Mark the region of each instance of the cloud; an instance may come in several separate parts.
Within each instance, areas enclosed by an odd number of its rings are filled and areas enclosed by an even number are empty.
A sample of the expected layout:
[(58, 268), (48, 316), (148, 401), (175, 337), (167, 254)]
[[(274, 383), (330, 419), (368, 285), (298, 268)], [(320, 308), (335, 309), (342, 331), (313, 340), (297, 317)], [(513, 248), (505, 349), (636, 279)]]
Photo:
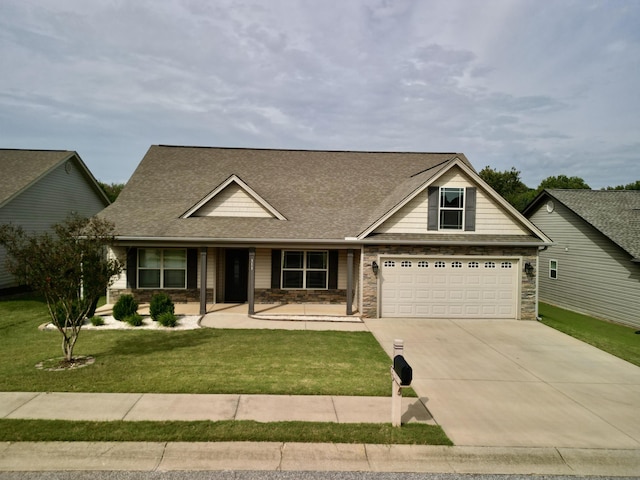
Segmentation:
[[(622, 0), (542, 3), (531, 0), (450, 1), (366, 0), (316, 2), (309, 0), (222, 0), (214, 2), (195, 0), (83, 2), (79, 0), (6, 0), (0, 7), (0, 60), (5, 68), (0, 79), (0, 142), (7, 147), (76, 149), (99, 179), (126, 180), (150, 144), (161, 143), (253, 147), (435, 151), (463, 151), (478, 168), (488, 164), (497, 169), (518, 168), (530, 182), (561, 173), (583, 176), (595, 188), (640, 177), (637, 143), (640, 105), (636, 82), (640, 75), (640, 5)], [(602, 162), (617, 166), (602, 175)]]

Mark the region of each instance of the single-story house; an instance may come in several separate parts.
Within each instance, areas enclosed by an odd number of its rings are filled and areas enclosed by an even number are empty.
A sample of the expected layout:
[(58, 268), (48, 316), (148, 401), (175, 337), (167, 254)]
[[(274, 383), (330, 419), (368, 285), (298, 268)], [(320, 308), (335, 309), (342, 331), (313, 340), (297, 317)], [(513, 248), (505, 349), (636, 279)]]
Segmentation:
[(640, 191), (634, 190), (572, 190), (550, 189), (540, 193), (525, 209), (524, 214), (554, 242), (552, 246), (540, 253), (540, 274), (539, 278), (540, 300), (574, 311), (638, 327), (640, 326)]
[(110, 287), (108, 302), (113, 303), (123, 293), (132, 293), (145, 302), (154, 292), (165, 291), (177, 301), (199, 301), (202, 314), (212, 302), (247, 303), (252, 314), (256, 303), (343, 303), (347, 315), (356, 312), (365, 317), (418, 317), (535, 319), (537, 311), (536, 272), (538, 249), (550, 243), (548, 238), (481, 179), (463, 154), (285, 150), (164, 146), (151, 146), (117, 200), (99, 215), (115, 223), (117, 244), (113, 253), (126, 262), (126, 272)]
[[(0, 149), (0, 224), (11, 224), (23, 227), (27, 233), (42, 233), (50, 230), (51, 226), (65, 220), (73, 213), (86, 217), (92, 217), (111, 203), (94, 177), (78, 154), (73, 151)], [(5, 267), (6, 253), (0, 246), (0, 291), (16, 287), (18, 282), (7, 272)]]

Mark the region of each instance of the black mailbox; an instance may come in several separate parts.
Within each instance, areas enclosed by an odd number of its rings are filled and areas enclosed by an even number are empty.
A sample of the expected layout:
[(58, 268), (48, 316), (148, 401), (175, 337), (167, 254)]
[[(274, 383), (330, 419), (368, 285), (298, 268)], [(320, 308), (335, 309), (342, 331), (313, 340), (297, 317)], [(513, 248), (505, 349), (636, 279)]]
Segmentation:
[(410, 386), (412, 379), (412, 369), (405, 359), (402, 355), (398, 355), (394, 357), (393, 366), (394, 370), (400, 379), (400, 386)]

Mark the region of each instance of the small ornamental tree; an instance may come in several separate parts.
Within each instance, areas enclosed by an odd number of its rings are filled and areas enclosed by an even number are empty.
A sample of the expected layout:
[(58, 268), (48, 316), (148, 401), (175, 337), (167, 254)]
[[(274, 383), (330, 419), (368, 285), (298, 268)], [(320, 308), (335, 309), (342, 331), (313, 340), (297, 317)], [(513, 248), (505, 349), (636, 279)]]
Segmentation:
[(68, 218), (65, 222), (55, 225), (52, 233), (28, 234), (20, 227), (5, 224), (0, 226), (0, 245), (4, 246), (8, 254), (6, 263), (7, 269), (18, 280), (44, 296), (52, 322), (63, 337), (62, 347), (66, 362), (73, 362), (73, 350), (85, 319), (91, 311), (97, 299), (104, 294), (114, 277), (122, 272), (123, 267), (117, 259), (108, 257), (106, 248), (113, 243), (113, 224), (98, 218), (85, 219), (75, 215)]

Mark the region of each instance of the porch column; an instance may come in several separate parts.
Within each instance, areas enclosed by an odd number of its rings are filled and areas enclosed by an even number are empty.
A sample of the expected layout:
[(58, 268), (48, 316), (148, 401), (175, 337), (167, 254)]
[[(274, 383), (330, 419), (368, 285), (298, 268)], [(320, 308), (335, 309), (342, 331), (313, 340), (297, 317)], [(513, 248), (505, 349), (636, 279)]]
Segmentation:
[(248, 293), (247, 297), (248, 301), (248, 315), (255, 315), (255, 301), (254, 297), (255, 287), (255, 258), (256, 250), (254, 246), (249, 249), (249, 264)]
[(207, 247), (200, 247), (200, 271), (201, 275), (200, 288), (200, 315), (206, 314), (207, 285)]
[(347, 288), (346, 311), (347, 316), (353, 314), (352, 302), (353, 298), (353, 266), (354, 254), (353, 249), (347, 249)]

